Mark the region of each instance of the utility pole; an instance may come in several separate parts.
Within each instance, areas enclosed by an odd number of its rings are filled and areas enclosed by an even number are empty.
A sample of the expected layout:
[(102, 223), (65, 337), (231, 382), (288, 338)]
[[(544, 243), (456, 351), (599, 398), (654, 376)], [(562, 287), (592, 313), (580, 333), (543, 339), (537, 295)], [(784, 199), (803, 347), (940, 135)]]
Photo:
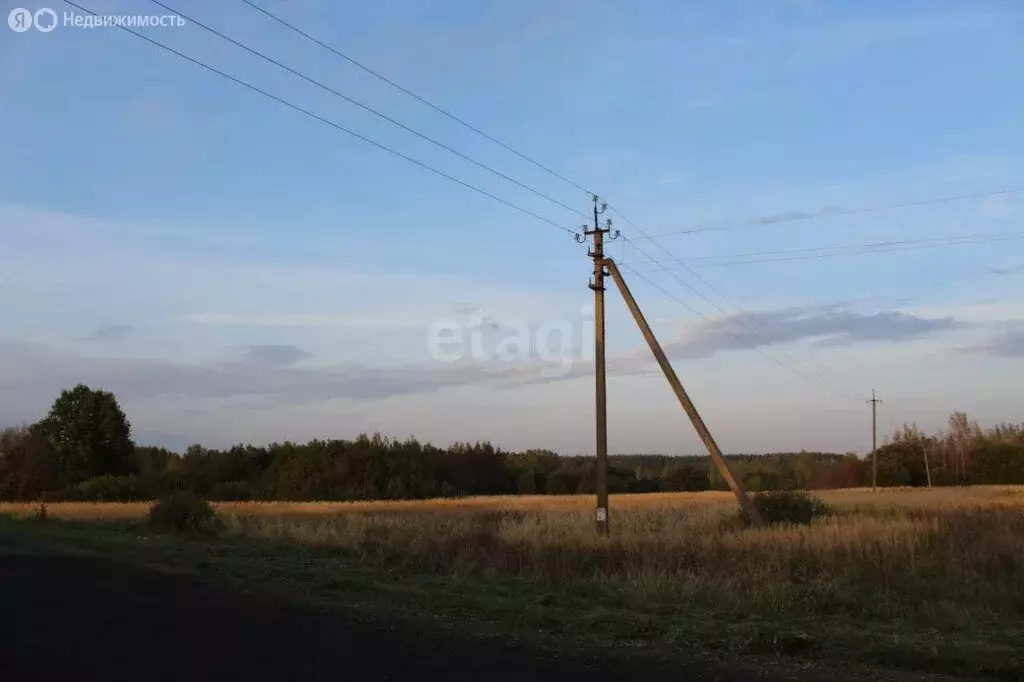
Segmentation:
[(714, 463), (736, 497), (742, 510), (756, 528), (764, 524), (758, 511), (750, 502), (741, 484), (732, 474), (720, 449), (682, 385), (623, 278), (613, 259), (604, 255), (604, 239), (612, 240), (618, 237), (618, 231), (612, 232), (610, 219), (606, 219), (603, 228), (599, 219), (608, 207), (593, 195), (593, 226), (582, 225), (583, 235), (576, 234), (576, 242), (585, 243), (588, 237), (593, 237), (593, 244), (587, 255), (593, 259), (593, 276), (589, 286), (595, 293), (595, 373), (596, 407), (596, 490), (597, 494), (596, 521), (598, 533), (606, 536), (609, 531), (609, 519), (607, 477), (607, 425), (604, 282), (607, 275), (612, 277), (643, 335), (685, 412), (707, 448)]
[(877, 492), (877, 426), (877, 404), (881, 402), (876, 396), (873, 388), (871, 400), (866, 401), (872, 405), (872, 487), (873, 491)]
[[(588, 287), (594, 291), (595, 317), (595, 385), (596, 431), (595, 438), (596, 460), (596, 525), (599, 535), (607, 535), (609, 531), (609, 519), (607, 473), (607, 419), (606, 378), (604, 280), (606, 269), (604, 253), (604, 235), (611, 233), (611, 219), (606, 219), (605, 226), (601, 228), (599, 216), (607, 210), (607, 204), (599, 203), (598, 195), (593, 195), (593, 225), (592, 230), (583, 225), (583, 242), (588, 237), (593, 237), (593, 246), (587, 253), (593, 260), (593, 277)], [(609, 235), (609, 239), (614, 239), (617, 235)]]
[(928, 488), (932, 488), (932, 480), (930, 471), (929, 456), (929, 451), (930, 447), (927, 441), (922, 447), (924, 456), (924, 460), (926, 472), (927, 482)]

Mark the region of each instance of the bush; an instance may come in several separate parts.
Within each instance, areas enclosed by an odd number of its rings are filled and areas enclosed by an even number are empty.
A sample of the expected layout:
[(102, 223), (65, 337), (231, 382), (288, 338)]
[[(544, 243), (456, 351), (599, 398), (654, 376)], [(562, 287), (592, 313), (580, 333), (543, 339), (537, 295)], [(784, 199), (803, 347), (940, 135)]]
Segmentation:
[(188, 491), (177, 491), (168, 497), (156, 502), (150, 507), (149, 516), (149, 523), (151, 527), (159, 531), (172, 531), (193, 533), (210, 532), (216, 530), (219, 521), (213, 508), (205, 501)]
[[(808, 493), (801, 491), (772, 491), (756, 493), (751, 498), (751, 502), (760, 514), (764, 522), (769, 525), (786, 523), (795, 524), (809, 524), (813, 519), (831, 514), (830, 508), (818, 498)], [(749, 525), (749, 520), (742, 511), (740, 516), (744, 522)]]

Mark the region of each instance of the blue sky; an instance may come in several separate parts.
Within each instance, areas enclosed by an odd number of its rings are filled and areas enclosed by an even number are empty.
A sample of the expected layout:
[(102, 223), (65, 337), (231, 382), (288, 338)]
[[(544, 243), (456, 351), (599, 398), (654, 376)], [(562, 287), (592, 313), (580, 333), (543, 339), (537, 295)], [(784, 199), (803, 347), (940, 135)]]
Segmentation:
[[(592, 384), (585, 346), (588, 259), (568, 235), (231, 83), (117, 29), (58, 26), (52, 33), (0, 31), (0, 320), (0, 424), (38, 419), (61, 387), (82, 380), (117, 392), (141, 440), (172, 445), (349, 436), (374, 430), (435, 440), (490, 439), (510, 447), (550, 447), (577, 454), (592, 448)], [(335, 3), (309, 0), (262, 0), (265, 7), (604, 197), (647, 233), (657, 234), (804, 211), (894, 204), (1024, 186), (1023, 8), (1016, 2), (625, 2), (588, 1)], [(1024, 356), (1024, 240), (947, 248), (696, 270), (714, 289), (684, 270), (677, 274), (713, 305), (620, 240), (610, 251), (701, 314), (633, 276), (633, 288), (724, 448), (736, 452), (812, 448), (864, 451), (870, 445), (866, 396), (876, 387), (884, 399), (882, 426), (909, 421), (937, 429), (951, 410), (963, 409), (985, 423), (1017, 419), (1024, 391), (1013, 379)], [(454, 123), (266, 18), (240, 1), (167, 0), (167, 4), (583, 212), (586, 194)], [(643, 248), (660, 259), (683, 258), (1024, 229), (1024, 191), (922, 206), (663, 238)], [(572, 229), (581, 218), (189, 25), (143, 29), (150, 37)], [(698, 452), (699, 444), (648, 358), (620, 300), (609, 299), (610, 442), (614, 451)], [(509, 362), (469, 357), (453, 365), (430, 356), (430, 326), (445, 321), (482, 325), (488, 350), (516, 329), (568, 324), (563, 346), (574, 363), (566, 377), (541, 376), (538, 352)], [(100, 14), (165, 14), (150, 1), (82, 2)], [(4, 0), (4, 9), (41, 6)]]

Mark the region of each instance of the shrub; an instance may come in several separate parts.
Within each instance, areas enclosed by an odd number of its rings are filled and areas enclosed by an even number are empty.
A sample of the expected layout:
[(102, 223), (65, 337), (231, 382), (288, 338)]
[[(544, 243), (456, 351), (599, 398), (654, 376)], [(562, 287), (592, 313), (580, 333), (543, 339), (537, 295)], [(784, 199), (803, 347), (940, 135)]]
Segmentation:
[(216, 530), (219, 520), (215, 511), (209, 504), (192, 493), (187, 491), (178, 491), (165, 498), (156, 502), (150, 507), (149, 516), (149, 523), (152, 528), (161, 531), (173, 531), (193, 533), (210, 532)]
[[(829, 507), (818, 498), (804, 491), (771, 491), (756, 493), (751, 498), (751, 502), (760, 514), (764, 522), (769, 525), (786, 523), (795, 524), (808, 524), (815, 518), (828, 515), (832, 512)], [(744, 523), (749, 524), (749, 520), (742, 511), (741, 517)]]

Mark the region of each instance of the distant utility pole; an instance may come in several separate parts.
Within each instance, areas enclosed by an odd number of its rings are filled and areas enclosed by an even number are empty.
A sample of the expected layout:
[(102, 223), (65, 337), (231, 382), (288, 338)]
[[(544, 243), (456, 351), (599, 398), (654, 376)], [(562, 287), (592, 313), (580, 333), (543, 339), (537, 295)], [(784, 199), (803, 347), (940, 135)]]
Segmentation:
[(873, 388), (871, 400), (866, 401), (872, 405), (872, 489), (877, 492), (877, 404), (881, 402), (876, 396)]
[(924, 456), (924, 460), (926, 472), (927, 482), (928, 487), (931, 488), (932, 486), (932, 480), (930, 471), (929, 456), (929, 451), (930, 447), (927, 441), (922, 447)]
[[(763, 521), (758, 511), (750, 502), (742, 486), (729, 469), (721, 450), (682, 385), (612, 258), (604, 256), (603, 246), (605, 235), (611, 233), (611, 220), (606, 220), (604, 228), (600, 226), (599, 217), (606, 209), (606, 204), (600, 203), (594, 195), (594, 229), (583, 226), (583, 237), (577, 235), (577, 241), (585, 242), (587, 237), (593, 237), (593, 247), (587, 253), (594, 260), (593, 279), (589, 286), (595, 293), (595, 377), (596, 399), (596, 477), (597, 499), (596, 517), (598, 533), (606, 535), (609, 531), (609, 520), (607, 478), (607, 446), (604, 287), (604, 277), (611, 276), (615, 283), (677, 398), (708, 450), (713, 462), (736, 497), (743, 512), (754, 526), (761, 526)], [(608, 239), (614, 239), (619, 235), (616, 230)]]

